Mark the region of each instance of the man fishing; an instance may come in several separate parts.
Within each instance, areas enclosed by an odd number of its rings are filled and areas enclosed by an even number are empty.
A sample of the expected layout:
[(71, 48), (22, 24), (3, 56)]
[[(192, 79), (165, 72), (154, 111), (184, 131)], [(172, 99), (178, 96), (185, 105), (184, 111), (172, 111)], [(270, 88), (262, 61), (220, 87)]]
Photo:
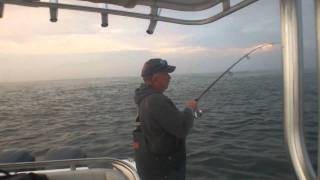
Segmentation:
[(135, 159), (137, 167), (138, 173), (142, 180), (160, 180), (164, 179), (175, 180), (184, 180), (186, 172), (186, 149), (185, 140), (187, 135), (193, 124), (194, 118), (194, 113), (197, 108), (197, 102), (194, 100), (187, 101), (184, 110), (180, 111), (168, 97), (163, 94), (168, 87), (171, 76), (168, 74), (173, 72), (176, 67), (168, 65), (167, 61), (160, 59), (150, 59), (144, 64), (141, 75), (144, 81), (139, 88), (136, 88), (134, 100), (138, 107), (138, 114), (137, 119), (138, 125), (133, 134), (134, 138)]

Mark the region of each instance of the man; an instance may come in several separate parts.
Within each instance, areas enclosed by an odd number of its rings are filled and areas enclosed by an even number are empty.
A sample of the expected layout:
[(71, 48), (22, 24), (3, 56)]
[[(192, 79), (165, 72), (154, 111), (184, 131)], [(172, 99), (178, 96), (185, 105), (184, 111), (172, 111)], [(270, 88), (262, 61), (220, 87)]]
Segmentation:
[(186, 171), (186, 154), (185, 139), (189, 131), (193, 124), (194, 116), (194, 112), (197, 107), (197, 102), (193, 100), (186, 102), (186, 107), (183, 111), (179, 111), (172, 101), (162, 93), (168, 88), (171, 77), (169, 74), (175, 70), (175, 66), (168, 65), (166, 61), (161, 59), (151, 59), (144, 64), (141, 75), (144, 81), (138, 89), (136, 89), (134, 98), (138, 108), (137, 122), (140, 123), (134, 133), (134, 141), (135, 157), (138, 173), (142, 180), (160, 180), (164, 179), (175, 180), (184, 180)]

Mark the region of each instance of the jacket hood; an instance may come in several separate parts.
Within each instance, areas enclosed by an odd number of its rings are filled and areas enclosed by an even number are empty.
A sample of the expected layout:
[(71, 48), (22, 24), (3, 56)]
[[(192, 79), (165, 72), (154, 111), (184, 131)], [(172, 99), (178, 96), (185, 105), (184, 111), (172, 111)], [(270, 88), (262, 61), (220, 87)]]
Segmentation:
[(157, 92), (153, 90), (144, 84), (141, 84), (140, 87), (135, 90), (135, 94), (134, 99), (135, 103), (139, 105), (142, 100), (146, 97), (152, 94), (157, 93)]

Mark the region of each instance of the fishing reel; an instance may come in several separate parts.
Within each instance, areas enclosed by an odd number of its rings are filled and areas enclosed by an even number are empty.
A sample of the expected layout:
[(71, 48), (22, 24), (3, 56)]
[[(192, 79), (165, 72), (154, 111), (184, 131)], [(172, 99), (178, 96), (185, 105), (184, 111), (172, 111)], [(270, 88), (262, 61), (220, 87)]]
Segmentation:
[(197, 119), (201, 117), (203, 112), (202, 110), (198, 109), (197, 108), (194, 112), (194, 118)]

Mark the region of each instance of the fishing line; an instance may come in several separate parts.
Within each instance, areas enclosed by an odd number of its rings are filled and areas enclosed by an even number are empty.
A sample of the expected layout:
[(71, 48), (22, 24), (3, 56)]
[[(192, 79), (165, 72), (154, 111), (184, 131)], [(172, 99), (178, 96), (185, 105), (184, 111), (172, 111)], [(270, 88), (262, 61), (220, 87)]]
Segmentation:
[[(219, 81), (222, 77), (229, 73), (232, 68), (234, 67), (244, 59), (250, 59), (249, 55), (259, 50), (264, 48), (265, 47), (270, 47), (276, 44), (273, 43), (267, 43), (259, 45), (248, 52), (241, 57), (234, 63), (229, 67), (214, 81), (195, 99), (194, 100), (198, 102), (199, 102), (204, 95)], [(201, 117), (202, 113), (203, 112), (199, 109), (198, 108), (195, 112), (195, 118), (197, 118)]]

